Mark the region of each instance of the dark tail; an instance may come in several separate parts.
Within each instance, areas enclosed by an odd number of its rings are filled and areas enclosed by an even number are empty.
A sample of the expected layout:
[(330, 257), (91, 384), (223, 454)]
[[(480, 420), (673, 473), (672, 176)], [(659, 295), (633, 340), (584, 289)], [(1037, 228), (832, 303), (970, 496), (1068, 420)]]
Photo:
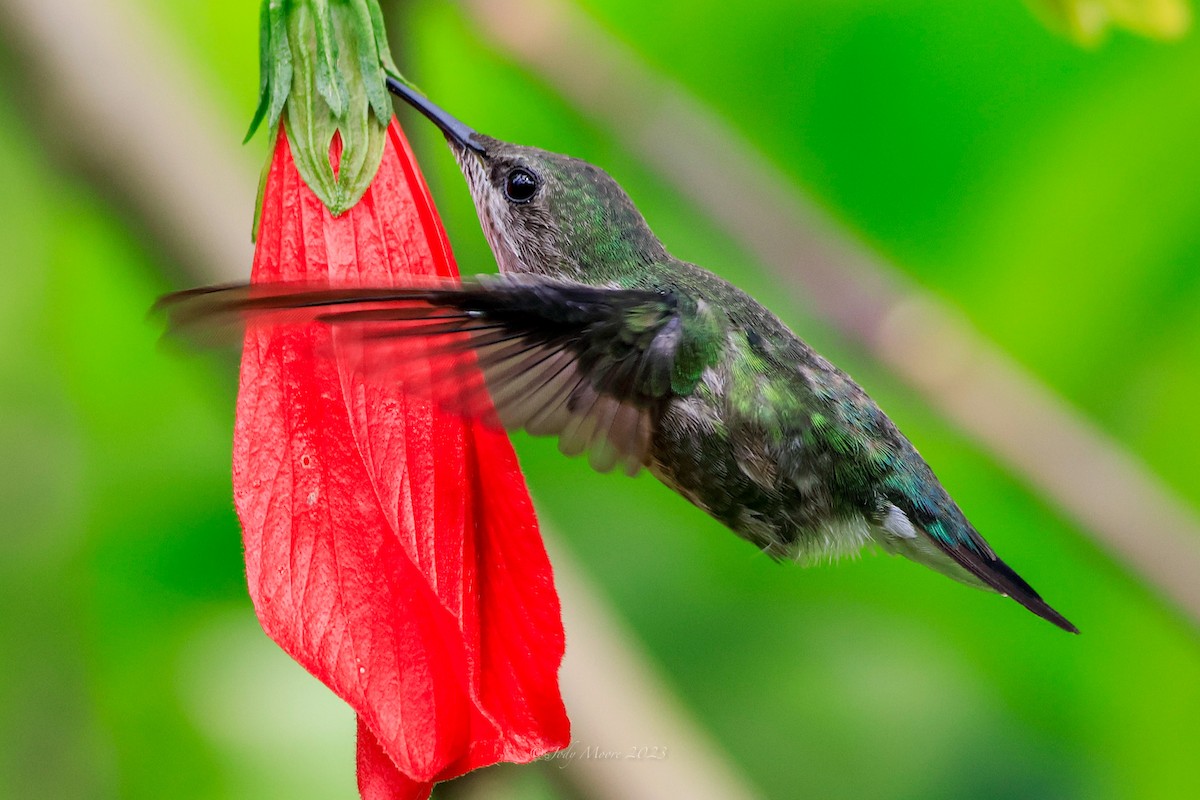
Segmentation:
[(967, 546), (946, 545), (936, 537), (929, 537), (951, 557), (975, 576), (1001, 594), (1012, 598), (1033, 613), (1070, 633), (1079, 634), (1079, 629), (1053, 608), (1023, 579), (1004, 562), (990, 552), (980, 553)]

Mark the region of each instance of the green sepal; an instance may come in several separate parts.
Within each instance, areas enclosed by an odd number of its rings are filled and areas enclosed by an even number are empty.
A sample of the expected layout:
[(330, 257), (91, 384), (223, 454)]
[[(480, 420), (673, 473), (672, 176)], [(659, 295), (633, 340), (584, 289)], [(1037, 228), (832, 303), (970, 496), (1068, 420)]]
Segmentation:
[[(336, 217), (357, 203), (376, 175), (393, 111), (385, 78), (398, 73), (388, 51), (382, 15), (376, 0), (264, 0), (260, 26), (262, 76), (259, 103), (246, 140), (266, 121), (270, 130), (283, 123), (298, 171), (308, 185)], [(335, 134), (340, 135), (343, 149), (336, 177), (329, 161), (329, 151)]]
[[(336, 31), (329, 0), (309, 0), (312, 6), (302, 2), (296, 4), (296, 10), (292, 16), (289, 34), (300, 40), (311, 28), (315, 33), (315, 52), (307, 48), (301, 52), (306, 55), (314, 55), (314, 73), (317, 90), (328, 106), (334, 117), (341, 117), (346, 112), (347, 86), (339, 67), (338, 34), (344, 31)], [(308, 20), (304, 18), (306, 12), (311, 13), (312, 19)]]
[(274, 129), (284, 108), (291, 89), (293, 72), (291, 51), (288, 42), (286, 15), (292, 0), (263, 0), (260, 18), (260, 100), (243, 143), (249, 142), (263, 121), (267, 118), (269, 129)]
[(253, 217), (251, 235), (251, 242), (256, 244), (258, 236), (262, 214), (265, 195), (266, 185), (273, 159), (268, 157), (260, 171)]
[(269, 24), (270, 18), (268, 5), (264, 3), (261, 7), (260, 14), (260, 80), (259, 101), (242, 144), (248, 143), (266, 115), (269, 103), (268, 99), (271, 83), (270, 41)]
[(354, 28), (354, 36), (359, 45), (359, 56), (357, 66), (361, 75), (368, 101), (377, 118), (386, 119), (391, 115), (391, 106), (384, 84), (375, 77), (381, 73), (380, 54), (369, 10), (364, 0), (351, 0), (349, 19)]

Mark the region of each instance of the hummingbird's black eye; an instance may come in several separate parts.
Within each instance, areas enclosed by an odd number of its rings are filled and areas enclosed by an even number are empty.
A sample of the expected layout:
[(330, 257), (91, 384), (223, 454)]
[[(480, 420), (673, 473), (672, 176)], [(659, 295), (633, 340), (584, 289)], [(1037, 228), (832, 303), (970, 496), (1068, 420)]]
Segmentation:
[(537, 192), (540, 183), (536, 175), (527, 169), (517, 166), (506, 175), (504, 191), (508, 200), (515, 203), (525, 203), (531, 200)]

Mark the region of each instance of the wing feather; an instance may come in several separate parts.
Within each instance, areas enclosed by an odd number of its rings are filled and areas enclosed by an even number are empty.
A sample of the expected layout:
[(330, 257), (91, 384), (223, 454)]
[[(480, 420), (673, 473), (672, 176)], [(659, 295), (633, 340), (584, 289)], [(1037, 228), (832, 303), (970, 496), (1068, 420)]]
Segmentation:
[(215, 330), (250, 325), (322, 323), (336, 327), (338, 343), (361, 343), (368, 369), (386, 379), (404, 380), (406, 388), (427, 392), (438, 403), (464, 414), (496, 420), (506, 428), (559, 437), (559, 449), (572, 456), (588, 451), (591, 465), (604, 472), (619, 466), (631, 476), (648, 462), (655, 421), (671, 398), (672, 379), (686, 334), (676, 293), (601, 288), (533, 276), (499, 276), (473, 283), (399, 287), (330, 288), (305, 285), (246, 285), (200, 289), (167, 296), (159, 303), (174, 328)]

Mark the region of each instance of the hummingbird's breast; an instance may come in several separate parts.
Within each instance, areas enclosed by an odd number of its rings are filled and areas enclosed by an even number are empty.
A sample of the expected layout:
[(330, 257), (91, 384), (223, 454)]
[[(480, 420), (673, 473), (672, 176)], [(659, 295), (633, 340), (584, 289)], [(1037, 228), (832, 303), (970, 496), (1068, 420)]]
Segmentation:
[(731, 370), (726, 364), (706, 370), (695, 394), (673, 400), (662, 415), (653, 436), (650, 471), (661, 481), (770, 556), (781, 559), (810, 559), (845, 552), (857, 552), (871, 537), (866, 515), (847, 509), (834, 492), (819, 454), (809, 451), (800, 437), (790, 437), (783, 431), (766, 429), (758, 419), (743, 416), (730, 400)]

